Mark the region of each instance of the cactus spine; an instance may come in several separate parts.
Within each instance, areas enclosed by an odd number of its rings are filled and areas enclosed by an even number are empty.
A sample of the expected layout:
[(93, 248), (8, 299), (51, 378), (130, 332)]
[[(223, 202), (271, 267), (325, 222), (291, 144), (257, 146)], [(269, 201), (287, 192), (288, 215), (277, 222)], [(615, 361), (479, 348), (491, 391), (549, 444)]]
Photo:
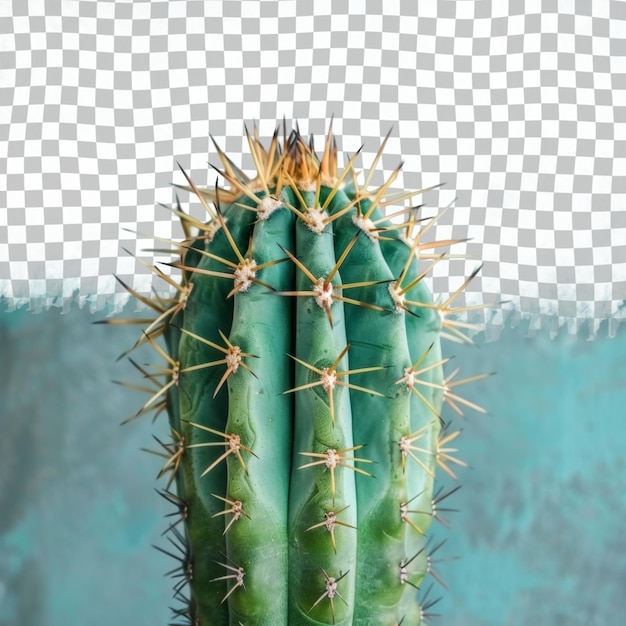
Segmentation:
[(329, 130), (321, 158), (296, 130), (278, 141), (278, 128), (268, 147), (247, 133), (257, 172), (251, 180), (218, 149), (229, 188), (198, 189), (188, 176), (184, 188), (194, 193), (207, 210), (207, 222), (198, 221), (175, 207), (187, 237), (173, 249), (179, 254), (180, 285), (153, 265), (152, 270), (177, 290), (175, 298), (149, 298), (129, 291), (157, 313), (134, 347), (150, 343), (167, 362), (153, 371), (131, 362), (154, 386), (137, 416), (153, 410), (168, 413), (172, 441), (160, 444), (166, 461), (160, 475), (169, 477), (163, 496), (177, 508), (169, 537), (181, 566), (174, 570), (178, 623), (196, 625), (425, 624), (430, 603), (418, 600), (418, 590), (432, 569), (425, 538), (439, 502), (450, 494), (432, 493), (437, 468), (456, 478), (452, 466), (463, 464), (448, 445), (459, 434), (445, 429), (440, 412), (445, 399), (460, 413), (460, 404), (483, 410), (452, 392), (455, 385), (470, 381), (444, 379), (440, 335), (466, 341), (462, 325), (450, 317), (454, 295), (444, 303), (434, 303), (425, 284), (419, 258), (441, 259), (423, 251), (455, 242), (423, 243), (418, 232), (415, 207), (399, 210), (403, 224), (391, 223), (383, 209), (426, 191), (388, 194), (398, 170), (377, 190), (368, 187), (384, 143), (363, 185), (358, 185), (353, 157), (339, 173), (336, 144)]

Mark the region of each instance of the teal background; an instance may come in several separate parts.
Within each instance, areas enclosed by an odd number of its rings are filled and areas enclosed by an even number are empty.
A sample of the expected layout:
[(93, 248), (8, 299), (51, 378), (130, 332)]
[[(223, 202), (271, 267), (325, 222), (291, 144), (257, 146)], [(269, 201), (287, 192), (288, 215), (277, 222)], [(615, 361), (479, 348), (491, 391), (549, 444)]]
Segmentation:
[[(466, 396), (489, 409), (489, 416), (467, 411), (458, 448), (471, 467), (458, 473), (463, 487), (445, 503), (460, 512), (446, 514), (452, 524), (449, 531), (438, 525), (436, 541), (448, 538), (434, 558), (448, 559), (434, 565), (450, 589), (446, 591), (435, 581), (430, 597), (444, 596), (432, 611), (443, 615), (432, 623), (450, 626), (598, 626), (624, 623), (626, 567), (626, 470), (623, 451), (626, 440), (626, 334), (622, 326), (611, 340), (602, 327), (595, 342), (561, 332), (553, 341), (544, 330), (529, 338), (527, 324), (505, 328), (499, 340), (472, 348), (446, 343), (444, 350), (461, 369), (459, 377), (496, 370), (497, 375), (462, 389)], [(164, 436), (163, 422), (153, 425), (148, 416), (123, 427), (118, 424), (138, 408), (142, 396), (109, 381), (135, 379), (128, 364), (114, 359), (135, 340), (139, 329), (91, 325), (99, 317), (77, 308), (64, 315), (55, 309), (37, 315), (22, 311), (0, 314), (0, 626), (57, 626), (166, 625), (170, 620), (171, 582), (162, 575), (173, 567), (172, 561), (149, 545), (169, 546), (160, 535), (167, 525), (162, 516), (171, 510), (155, 492), (155, 477), (163, 459), (140, 452), (141, 447), (157, 447), (151, 435)]]

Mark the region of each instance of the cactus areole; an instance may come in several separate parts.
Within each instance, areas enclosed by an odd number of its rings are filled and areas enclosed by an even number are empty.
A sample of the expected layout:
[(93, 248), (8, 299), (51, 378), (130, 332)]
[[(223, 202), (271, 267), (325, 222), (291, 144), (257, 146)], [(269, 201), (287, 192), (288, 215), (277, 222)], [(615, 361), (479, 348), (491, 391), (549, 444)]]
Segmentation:
[(296, 130), (278, 140), (278, 128), (268, 146), (247, 133), (257, 175), (249, 178), (218, 148), (227, 188), (199, 189), (188, 176), (184, 188), (194, 193), (208, 212), (205, 223), (172, 206), (183, 224), (186, 240), (173, 244), (180, 283), (155, 266), (150, 269), (176, 289), (176, 296), (148, 298), (128, 289), (157, 314), (154, 320), (140, 320), (146, 325), (135, 347), (150, 343), (166, 362), (149, 370), (130, 359), (149, 382), (149, 398), (136, 415), (154, 410), (168, 414), (171, 441), (160, 442), (166, 486), (160, 493), (174, 506), (165, 552), (179, 559), (174, 571), (175, 623), (196, 625), (293, 626), (304, 624), (413, 625), (427, 623), (433, 601), (424, 596), (423, 582), (434, 575), (427, 536), (433, 518), (440, 519), (435, 505), (449, 494), (432, 493), (435, 475), (440, 469), (455, 479), (453, 465), (463, 465), (448, 445), (459, 433), (445, 427), (441, 415), (442, 401), (479, 408), (451, 392), (455, 383), (444, 377), (440, 336), (467, 340), (450, 301), (435, 304), (424, 282), (423, 258), (429, 267), (442, 257), (433, 250), (454, 242), (422, 243), (416, 207), (402, 205), (424, 191), (389, 193), (398, 169), (379, 188), (371, 189), (371, 177), (383, 151), (384, 141), (363, 184), (353, 167), (357, 154), (338, 172), (336, 144), (330, 130), (320, 157)]

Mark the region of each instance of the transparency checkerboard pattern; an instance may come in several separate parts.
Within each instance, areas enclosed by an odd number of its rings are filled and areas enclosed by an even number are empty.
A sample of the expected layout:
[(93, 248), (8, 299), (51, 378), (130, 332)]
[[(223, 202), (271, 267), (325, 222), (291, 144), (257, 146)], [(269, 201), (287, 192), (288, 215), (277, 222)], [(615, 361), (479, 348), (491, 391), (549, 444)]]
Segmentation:
[[(269, 137), (282, 118), (321, 141), (332, 115), (344, 161), (364, 143), (360, 168), (367, 168), (389, 128), (393, 130), (374, 183), (381, 183), (403, 158), (404, 166), (393, 190), (447, 183), (424, 197), (423, 216), (432, 216), (455, 200), (429, 231), (431, 239), (470, 238), (451, 250), (458, 256), (435, 266), (428, 279), (435, 294), (452, 294), (482, 260), (483, 268), (458, 303), (501, 303), (480, 319), (496, 326), (512, 313), (576, 330), (586, 321), (593, 335), (606, 319), (612, 335), (626, 311), (626, 2), (617, 0), (440, 1), (378, 0), (365, 2), (292, 0), (152, 1), (0, 0), (0, 292), (9, 310), (27, 304), (34, 310), (77, 302), (96, 309), (119, 310), (128, 297), (113, 275), (141, 292), (149, 292), (153, 275), (124, 248), (152, 265), (170, 257), (142, 249), (159, 247), (151, 237), (176, 238), (182, 234), (171, 213), (156, 204), (174, 202), (173, 182), (183, 183), (178, 161), (199, 185), (215, 185), (215, 173), (206, 162), (219, 162), (208, 133), (245, 169), (253, 169), (242, 126), (257, 121), (261, 137)], [(182, 206), (201, 218), (200, 204), (181, 194)]]

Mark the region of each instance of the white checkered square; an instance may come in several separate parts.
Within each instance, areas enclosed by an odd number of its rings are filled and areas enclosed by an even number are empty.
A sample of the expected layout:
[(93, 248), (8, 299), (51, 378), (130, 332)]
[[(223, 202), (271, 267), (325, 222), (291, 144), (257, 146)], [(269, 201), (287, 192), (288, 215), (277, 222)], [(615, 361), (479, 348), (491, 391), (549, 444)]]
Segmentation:
[[(429, 279), (436, 293), (451, 294), (481, 261), (482, 271), (458, 303), (510, 302), (492, 312), (475, 313), (478, 318), (503, 324), (509, 307), (521, 315), (550, 315), (573, 330), (589, 319), (594, 333), (602, 320), (612, 316), (610, 333), (624, 314), (626, 279), (626, 3), (616, 0), (583, 3), (531, 0), (526, 3), (374, 0), (365, 7), (345, 0), (313, 2), (191, 0), (187, 2), (0, 2), (0, 293), (9, 309), (28, 303), (34, 308), (89, 302), (93, 309), (122, 306), (126, 297), (112, 273), (143, 293), (152, 287), (148, 268), (123, 252), (124, 247), (150, 264), (167, 258), (141, 249), (155, 247), (152, 235), (167, 239), (182, 235), (171, 213), (157, 204), (175, 200), (170, 182), (183, 183), (178, 161), (200, 185), (214, 185), (216, 174), (206, 163), (217, 159), (209, 134), (247, 171), (253, 168), (242, 127), (257, 121), (261, 137), (269, 137), (283, 116), (320, 141), (332, 114), (341, 152), (350, 156), (363, 144), (359, 167), (368, 168), (383, 136), (394, 128), (373, 184), (379, 185), (403, 159), (405, 165), (392, 190), (447, 184), (425, 196), (424, 215), (433, 216), (456, 198), (454, 206), (441, 214), (427, 237), (466, 239), (452, 250), (459, 257), (435, 265)], [(203, 207), (181, 194), (182, 206), (201, 218)]]

